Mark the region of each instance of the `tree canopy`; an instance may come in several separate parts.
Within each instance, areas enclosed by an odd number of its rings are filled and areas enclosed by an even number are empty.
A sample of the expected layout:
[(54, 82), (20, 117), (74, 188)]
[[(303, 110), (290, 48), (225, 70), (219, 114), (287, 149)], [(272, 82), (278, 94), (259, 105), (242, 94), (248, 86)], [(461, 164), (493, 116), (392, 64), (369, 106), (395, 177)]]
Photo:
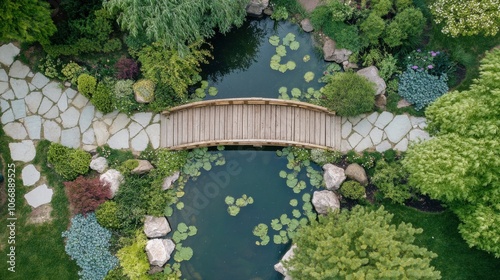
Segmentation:
[(409, 183), (431, 197), (445, 202), (457, 213), (462, 222), (459, 228), (462, 235), (470, 246), (476, 246), (500, 257), (500, 184), (500, 114), (500, 50), (496, 49), (486, 54), (480, 65), (480, 76), (468, 90), (461, 92), (452, 92), (444, 95), (427, 108), (426, 115), (429, 121), (428, 129), (435, 137), (430, 140), (410, 148), (403, 163), (410, 174)]
[(309, 226), (300, 229), (293, 241), (298, 246), (294, 251), (295, 255), (284, 264), (293, 279), (315, 279), (319, 280), (332, 279), (345, 279), (349, 276), (353, 279), (441, 279), (440, 272), (430, 265), (431, 260), (438, 255), (414, 244), (414, 235), (421, 233), (422, 229), (413, 228), (411, 224), (402, 223), (398, 226), (391, 224), (393, 215), (389, 213), (382, 207), (377, 210), (368, 210), (360, 206), (356, 206), (350, 211), (334, 212), (324, 216), (320, 216), (318, 222), (314, 222)]
[(462, 36), (467, 36), (481, 34), (492, 36), (496, 35), (498, 33), (500, 26), (500, 1), (496, 0), (436, 0), (430, 7), (436, 23), (443, 23), (442, 33), (449, 34), (453, 37)]
[(49, 37), (56, 31), (56, 28), (52, 21), (48, 2), (37, 0), (4, 0), (0, 2), (0, 41), (10, 41), (15, 40), (23, 42), (47, 42)]

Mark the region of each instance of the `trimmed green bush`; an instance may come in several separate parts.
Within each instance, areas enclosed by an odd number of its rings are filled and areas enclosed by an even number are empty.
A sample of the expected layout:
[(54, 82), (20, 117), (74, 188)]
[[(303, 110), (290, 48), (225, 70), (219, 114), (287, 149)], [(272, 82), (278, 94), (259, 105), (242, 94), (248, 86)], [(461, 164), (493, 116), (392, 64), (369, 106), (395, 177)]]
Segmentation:
[(443, 73), (440, 77), (431, 75), (423, 70), (414, 70), (409, 66), (406, 71), (400, 76), (398, 91), (398, 94), (412, 104), (413, 104), (416, 110), (420, 110), (434, 101), (448, 91), (447, 80), (447, 75)]
[(115, 201), (106, 201), (97, 208), (95, 212), (96, 218), (100, 225), (108, 229), (118, 229), (121, 227), (120, 224), (117, 214), (118, 209), (117, 204)]
[(88, 74), (82, 74), (78, 77), (77, 82), (78, 86), (77, 87), (79, 92), (86, 97), (90, 99), (94, 93), (96, 89), (97, 82), (96, 78)]
[(74, 62), (70, 62), (63, 67), (61, 71), (65, 78), (65, 80), (69, 81), (73, 84), (75, 84), (76, 83), (79, 76), (84, 70), (84, 68), (76, 63)]
[(69, 148), (62, 145), (58, 143), (52, 143), (49, 148), (47, 155), (48, 162), (52, 165), (56, 173), (62, 176), (66, 180), (73, 180), (79, 175), (83, 175), (88, 172), (91, 159), (91, 155), (83, 150)]
[(355, 116), (372, 110), (374, 105), (375, 85), (364, 77), (352, 72), (336, 73), (324, 88), (323, 96), (320, 100), (321, 105), (337, 113), (337, 115), (344, 116)]
[(152, 102), (154, 98), (155, 84), (152, 80), (143, 79), (138, 81), (133, 85), (133, 90), (135, 94), (143, 98), (146, 104), (147, 103)]
[(116, 255), (120, 261), (120, 264), (123, 269), (123, 273), (129, 277), (129, 279), (148, 279), (146, 276), (148, 271), (150, 267), (146, 254), (144, 250), (147, 242), (147, 237), (141, 231), (137, 231), (133, 240), (132, 244), (124, 247), (119, 250)]
[(388, 163), (384, 160), (379, 160), (375, 168), (375, 172), (371, 179), (372, 183), (381, 191), (384, 197), (391, 200), (396, 203), (400, 204), (404, 204), (407, 199), (411, 198), (413, 194), (411, 188), (406, 182), (408, 174), (404, 169), (400, 162), (396, 162)]
[(111, 89), (106, 83), (102, 82), (100, 82), (97, 86), (97, 88), (95, 92), (92, 96), (91, 100), (94, 106), (100, 111), (105, 114), (112, 112), (114, 110), (113, 99)]
[(366, 196), (366, 192), (365, 187), (360, 184), (359, 182), (355, 181), (346, 181), (341, 185), (340, 192), (344, 197), (355, 200), (361, 199), (365, 197)]

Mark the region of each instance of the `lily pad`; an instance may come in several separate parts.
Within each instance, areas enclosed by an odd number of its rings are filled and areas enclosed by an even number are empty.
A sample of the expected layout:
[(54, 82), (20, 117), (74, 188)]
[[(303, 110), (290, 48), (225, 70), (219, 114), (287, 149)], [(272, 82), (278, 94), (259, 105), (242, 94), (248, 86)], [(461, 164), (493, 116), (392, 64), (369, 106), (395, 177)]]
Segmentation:
[(297, 185), (298, 181), (296, 178), (290, 180), (289, 178), (286, 182), (287, 186), (291, 188), (295, 187)]
[(278, 46), (279, 44), (280, 38), (278, 36), (274, 35), (269, 38), (269, 43), (274, 46)]
[(216, 96), (218, 92), (218, 89), (214, 87), (210, 87), (208, 90), (208, 94), (211, 96)]
[(254, 227), (253, 232), (254, 235), (259, 237), (263, 237), (267, 235), (268, 231), (268, 226), (266, 224), (262, 223), (261, 223)]
[(309, 82), (313, 80), (314, 78), (314, 73), (310, 71), (308, 72), (306, 72), (304, 76), (304, 80), (307, 82)]
[(282, 242), (282, 237), (279, 235), (274, 235), (273, 238), (273, 242), (276, 244), (281, 244)]
[(277, 48), (276, 46), (276, 51), (277, 55), (282, 56), (280, 57), (286, 56), (287, 53), (286, 50), (285, 46), (281, 45), (280, 44)]
[(187, 231), (188, 230), (188, 226), (184, 223), (183, 224), (182, 222), (178, 224), (177, 229), (179, 232), (183, 233)]
[(288, 61), (286, 64), (286, 65), (289, 71), (290, 70), (294, 70), (296, 67), (296, 63), (292, 61)]
[(276, 54), (277, 55), (273, 55), (271, 58), (271, 62), (274, 62), (272, 61), (280, 63), (281, 61), (281, 56), (280, 56)]
[(271, 61), (270, 64), (271, 69), (274, 70), (279, 70), (280, 66), (280, 63), (279, 62)]
[(298, 204), (298, 203), (297, 199), (291, 199), (289, 203), (292, 207), (296, 207)]
[(289, 47), (290, 47), (291, 50), (298, 50), (300, 46), (300, 43), (298, 41), (294, 41), (292, 42), (291, 42)]
[(302, 200), (305, 202), (309, 202), (311, 199), (311, 195), (309, 193), (305, 193), (302, 197)]
[(283, 45), (287, 46), (290, 45), (291, 42), (295, 41), (295, 35), (292, 33), (288, 33), (283, 39)]
[(268, 244), (270, 240), (270, 237), (266, 235), (267, 236), (265, 236), (261, 238), (262, 240), (260, 243), (260, 245), (264, 246)]
[(189, 226), (188, 231), (188, 236), (193, 236), (197, 234), (197, 228), (194, 226)]
[(184, 203), (182, 202), (178, 202), (176, 205), (176, 207), (178, 210), (182, 210), (184, 207)]
[(236, 216), (240, 211), (240, 207), (234, 205), (230, 205), (232, 206), (229, 206), (227, 210), (230, 215), (232, 216)]
[(177, 249), (175, 255), (174, 254), (174, 259), (176, 262), (187, 261), (191, 259), (193, 255), (193, 251), (192, 248), (188, 247), (181, 247), (179, 248), (175, 248)]
[(300, 97), (301, 93), (300, 89), (296, 88), (293, 88), (291, 91), (292, 96), (297, 98)]
[(173, 208), (169, 206), (167, 206), (164, 211), (164, 215), (170, 217), (168, 216), (172, 216), (173, 212)]
[(225, 202), (227, 205), (231, 205), (234, 204), (235, 201), (234, 197), (230, 196), (228, 196), (225, 198)]
[(298, 218), (300, 218), (301, 214), (302, 213), (298, 210), (296, 209), (295, 208), (292, 212), (293, 217)]
[(283, 225), (280, 223), (278, 219), (273, 219), (271, 223), (271, 227), (275, 230), (277, 231), (282, 229)]
[(285, 73), (287, 70), (288, 69), (286, 64), (281, 64), (278, 69), (278, 71), (282, 72), (280, 73)]
[(200, 98), (202, 98), (206, 97), (206, 94), (204, 90), (205, 89), (199, 88), (195, 90), (195, 95)]
[(308, 62), (310, 59), (310, 55), (306, 55), (303, 57), (303, 61), (305, 62)]
[(286, 93), (287, 92), (287, 88), (285, 87), (280, 87), (278, 92), (281, 94)]

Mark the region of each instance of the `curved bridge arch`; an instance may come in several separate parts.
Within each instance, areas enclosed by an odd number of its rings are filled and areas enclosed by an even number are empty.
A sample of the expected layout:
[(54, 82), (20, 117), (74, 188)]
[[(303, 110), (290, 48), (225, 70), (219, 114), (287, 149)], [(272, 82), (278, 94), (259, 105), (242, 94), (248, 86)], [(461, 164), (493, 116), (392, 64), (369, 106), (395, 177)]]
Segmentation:
[(262, 98), (236, 98), (232, 99), (220, 99), (195, 102), (175, 107), (163, 112), (161, 119), (161, 146), (173, 150), (188, 149), (200, 147), (223, 145), (281, 146), (293, 146), (334, 150), (340, 150), (341, 134), (341, 118), (334, 113), (323, 107), (303, 102), (287, 100)]

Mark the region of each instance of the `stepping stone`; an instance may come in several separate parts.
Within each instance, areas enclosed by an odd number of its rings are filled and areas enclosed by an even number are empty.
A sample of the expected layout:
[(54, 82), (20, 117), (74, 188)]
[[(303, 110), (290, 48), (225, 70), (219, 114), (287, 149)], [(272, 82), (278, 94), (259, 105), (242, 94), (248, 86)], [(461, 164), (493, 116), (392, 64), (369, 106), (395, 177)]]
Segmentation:
[(0, 82), (0, 94), (2, 94), (6, 92), (9, 88), (9, 83), (7, 82)]
[(353, 133), (348, 139), (348, 141), (351, 147), (356, 147), (360, 141), (361, 141), (363, 137), (357, 133)]
[(381, 113), (377, 119), (376, 123), (375, 121), (375, 126), (381, 129), (383, 129), (391, 122), (394, 117), (394, 116), (392, 113), (385, 111)]
[(370, 137), (374, 145), (375, 145), (379, 144), (382, 140), (383, 135), (383, 131), (380, 129), (376, 127), (375, 128), (374, 127), (370, 133)]
[(57, 103), (60, 98), (62, 93), (61, 84), (56, 82), (51, 82), (45, 86), (42, 90), (43, 95), (49, 98), (52, 102)]
[(1, 120), (2, 124), (6, 124), (11, 122), (14, 121), (14, 115), (12, 109), (9, 109), (3, 113), (1, 117)]
[(107, 142), (110, 147), (114, 149), (128, 149), (129, 147), (129, 134), (127, 129), (122, 129), (117, 133), (110, 137), (108, 141)]
[(344, 139), (348, 137), (352, 131), (352, 124), (349, 122), (347, 122), (343, 124), (341, 130), (341, 137)]
[(66, 128), (70, 128), (75, 127), (78, 123), (80, 116), (80, 112), (74, 107), (70, 107), (70, 108), (61, 114), (60, 115), (62, 122), (63, 127)]
[(0, 105), (1, 111), (2, 113), (9, 109), (10, 107), (9, 101), (8, 103), (6, 100), (0, 99)]
[(29, 164), (22, 169), (22, 175), (23, 185), (26, 186), (33, 186), (40, 178), (40, 173), (35, 167), (33, 164)]
[(38, 109), (38, 114), (41, 115), (45, 114), (47, 112), (51, 109), (54, 104), (52, 101), (50, 101), (47, 97), (43, 97), (42, 101)]
[(15, 100), (11, 101), (11, 105), (15, 120), (26, 117), (26, 107), (25, 103), (23, 99), (19, 100)]
[(366, 116), (365, 114), (363, 114), (353, 117), (348, 117), (348, 121), (354, 126)]
[(62, 130), (61, 135), (61, 141), (60, 143), (64, 146), (72, 148), (78, 148), (80, 145), (80, 129), (77, 127), (76, 127), (68, 129)]
[(25, 79), (28, 74), (30, 71), (29, 67), (23, 64), (18, 60), (16, 60), (12, 65), (10, 68), (9, 72), (9, 76), (13, 78), (16, 78)]
[(408, 136), (409, 141), (413, 142), (418, 141), (425, 141), (429, 139), (430, 137), (428, 133), (427, 132), (420, 129), (412, 129), (409, 134), (409, 138)]
[(149, 137), (151, 145), (152, 145), (153, 149), (155, 149), (159, 148), (160, 142), (160, 124), (152, 124), (146, 128), (146, 131)]
[(89, 101), (86, 97), (78, 93), (71, 103), (74, 106), (79, 109), (83, 108)]
[(146, 127), (150, 122), (152, 115), (152, 113), (137, 113), (133, 115), (132, 114), (131, 118), (138, 123), (143, 127)]
[(376, 151), (379, 152), (383, 152), (392, 148), (392, 145), (386, 140), (382, 142), (376, 146)]
[(31, 115), (33, 116), (26, 117), (24, 120), (24, 125), (27, 131), (29, 139), (36, 140), (40, 139), (41, 135), (41, 131), (42, 121), (41, 117), (37, 115)]
[(160, 121), (160, 114), (156, 114), (153, 118), (152, 123), (156, 123)]
[(39, 107), (43, 97), (41, 92), (30, 92), (25, 98), (25, 102), (28, 108), (29, 112), (33, 113), (34, 114), (36, 113)]
[(130, 118), (125, 114), (121, 113), (117, 115), (109, 129), (110, 134), (114, 134), (119, 131), (126, 127), (126, 125), (130, 122)]
[(81, 131), (86, 131), (90, 126), (94, 117), (95, 107), (92, 105), (87, 105), (89, 106), (85, 106), (80, 116), (79, 123), (79, 124)]
[(33, 160), (36, 154), (36, 152), (35, 147), (33, 141), (29, 140), (23, 140), (22, 142), (18, 143), (9, 143), (9, 147), (11, 154), (11, 156), (12, 160), (16, 161), (29, 162)]
[(22, 124), (17, 122), (13, 122), (5, 125), (3, 128), (6, 134), (14, 139), (18, 140), (22, 140), (26, 138), (27, 134), (28, 135), (26, 130)]
[(11, 78), (10, 80), (10, 84), (13, 91), (17, 99), (21, 99), (25, 97), (29, 93), (29, 89), (28, 85), (25, 80), (19, 79), (15, 79)]
[(41, 89), (50, 81), (47, 77), (40, 73), (36, 73), (32, 79), (31, 82), (32, 86), (33, 84), (37, 89)]
[(90, 145), (95, 144), (95, 137), (94, 130), (91, 128), (89, 129), (83, 133), (82, 138), (82, 143), (85, 144)]
[(357, 152), (361, 152), (367, 149), (372, 147), (373, 145), (372, 141), (371, 141), (370, 137), (365, 137), (365, 138), (361, 140), (357, 146), (356, 145), (355, 149)]
[(139, 124), (133, 121), (132, 121), (128, 127), (129, 130), (129, 134), (131, 138), (133, 137), (142, 130), (142, 126)]
[(53, 190), (48, 188), (46, 184), (42, 184), (44, 185), (39, 186), (33, 190), (24, 195), (25, 199), (26, 199), (28, 204), (34, 208), (36, 208), (44, 204), (50, 203), (53, 195)]
[(352, 149), (352, 148), (347, 140), (342, 140), (341, 143), (341, 152), (346, 152)]
[(420, 126), (421, 124), (425, 124), (426, 122), (426, 118), (424, 117), (418, 117), (410, 116), (410, 120), (413, 128), (416, 128)]
[(4, 82), (8, 82), (9, 77), (8, 76), (5, 70), (1, 68), (0, 69), (0, 81)]
[(135, 151), (144, 151), (147, 147), (149, 140), (147, 133), (143, 130), (138, 134), (138, 135), (131, 140), (131, 148)]
[(374, 124), (378, 118), (379, 115), (378, 112), (373, 112), (373, 113), (369, 115), (366, 119), (372, 124)]
[(394, 148), (394, 150), (401, 151), (406, 151), (408, 147), (408, 140), (407, 138), (403, 138)]
[(2, 94), (1, 93), (1, 97), (5, 100), (11, 100), (15, 99), (15, 97), (14, 93), (12, 89), (10, 89), (8, 90)]
[(46, 119), (56, 119), (59, 115), (59, 108), (58, 110), (57, 106), (53, 106), (47, 113), (42, 116)]
[(357, 132), (362, 136), (365, 137), (369, 134), (373, 127), (373, 125), (369, 122), (367, 118), (363, 118), (358, 124), (353, 127), (353, 130)]
[(108, 133), (107, 125), (103, 122), (98, 121), (93, 123), (93, 128), (96, 139), (97, 145), (100, 146), (106, 144), (110, 136), (109, 131)]
[(44, 139), (48, 140), (52, 142), (59, 142), (61, 134), (61, 127), (54, 121), (50, 120), (46, 120), (43, 124), (43, 131)]
[(65, 95), (70, 99), (74, 98), (78, 92), (71, 88), (67, 88), (64, 92)]
[(20, 49), (12, 44), (13, 43), (9, 43), (9, 44), (1, 46), (0, 47), (0, 63), (10, 66), (14, 61), (14, 57), (18, 55), (20, 53)]
[(412, 127), (410, 120), (407, 115), (397, 115), (384, 130), (386, 133), (389, 140), (393, 143), (398, 143), (404, 137), (405, 137)]
[(68, 108), (68, 99), (66, 95), (64, 94), (63, 93), (57, 103), (57, 105), (59, 109), (59, 110), (64, 111)]

